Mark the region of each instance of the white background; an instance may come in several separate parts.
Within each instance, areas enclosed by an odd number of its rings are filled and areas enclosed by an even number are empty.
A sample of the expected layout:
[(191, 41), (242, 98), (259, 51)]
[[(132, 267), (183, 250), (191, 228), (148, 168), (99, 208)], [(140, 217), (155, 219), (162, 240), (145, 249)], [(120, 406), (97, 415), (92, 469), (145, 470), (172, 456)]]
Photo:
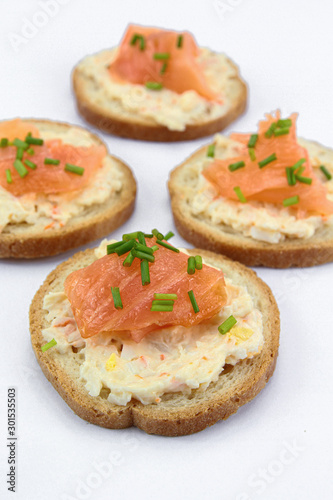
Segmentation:
[[(86, 423), (71, 411), (42, 374), (30, 346), (28, 308), (34, 294), (48, 273), (60, 262), (72, 255), (73, 251), (56, 257), (28, 262), (7, 260), (0, 263), (0, 332), (1, 336), (0, 367), (0, 497), (29, 500), (60, 499), (198, 499), (226, 500), (331, 499), (333, 495), (331, 466), (332, 458), (332, 293), (333, 264), (307, 269), (276, 270), (258, 269), (258, 273), (271, 287), (278, 301), (282, 320), (280, 353), (275, 374), (263, 392), (231, 418), (195, 435), (175, 438), (150, 436), (138, 430), (107, 430)], [(332, 91), (333, 5), (330, 0), (265, 0), (196, 0), (121, 0), (114, 1), (58, 0), (58, 12), (51, 18), (40, 17), (42, 1), (2, 0), (0, 22), (0, 120), (17, 116), (47, 118), (85, 125), (75, 108), (70, 79), (71, 68), (85, 55), (117, 44), (128, 22), (192, 31), (200, 45), (225, 52), (237, 62), (250, 89), (248, 112), (226, 131), (252, 131), (264, 113), (280, 107), (284, 116), (293, 111), (299, 111), (299, 135), (333, 146), (332, 125), (333, 110)], [(101, 134), (112, 153), (119, 156), (132, 167), (139, 185), (135, 215), (112, 236), (141, 228), (148, 230), (157, 227), (164, 231), (174, 229), (166, 186), (169, 171), (208, 139), (176, 144), (154, 144), (121, 139)], [(18, 394), (18, 466), (17, 494), (6, 491), (7, 456), (6, 443), (6, 388), (15, 386)], [(14, 42), (13, 34), (20, 35), (27, 20), (42, 23), (46, 24), (37, 28), (31, 38)], [(178, 246), (187, 244), (177, 235), (171, 242)]]

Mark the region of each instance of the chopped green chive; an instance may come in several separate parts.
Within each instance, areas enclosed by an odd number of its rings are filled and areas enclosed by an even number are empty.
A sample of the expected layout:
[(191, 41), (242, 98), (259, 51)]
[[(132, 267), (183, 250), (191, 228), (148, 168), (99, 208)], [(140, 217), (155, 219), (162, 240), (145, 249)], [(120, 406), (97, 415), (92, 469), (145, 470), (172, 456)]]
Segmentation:
[(152, 255), (154, 252), (155, 251), (151, 248), (145, 245), (140, 244), (142, 243), (135, 242), (134, 245), (135, 249), (139, 251), (142, 251), (148, 254)]
[(139, 231), (137, 236), (140, 244), (145, 245), (143, 246), (147, 246), (146, 244), (145, 237), (144, 233), (140, 231)]
[(44, 160), (44, 164), (53, 165), (58, 165), (60, 164), (60, 160), (49, 158), (45, 158)]
[(189, 297), (193, 308), (194, 312), (197, 313), (199, 312), (199, 308), (195, 298), (193, 290), (192, 290), (188, 292)]
[(123, 266), (126, 267), (130, 267), (132, 264), (135, 258), (135, 256), (130, 252), (123, 262)]
[(295, 170), (300, 167), (304, 164), (305, 161), (306, 163), (306, 158), (302, 158), (296, 162), (293, 166), (292, 168)]
[(161, 90), (163, 88), (163, 84), (158, 82), (148, 81), (145, 84), (146, 88), (147, 88), (151, 90)]
[(263, 168), (264, 167), (268, 164), (276, 160), (277, 158), (275, 153), (272, 154), (263, 160), (259, 162), (258, 161), (259, 168)]
[(41, 347), (41, 351), (44, 352), (46, 351), (57, 344), (56, 340), (53, 338), (51, 341), (46, 344), (42, 346)]
[(207, 157), (209, 157), (214, 158), (215, 156), (215, 144), (212, 144), (208, 146), (207, 153)]
[(172, 300), (153, 300), (152, 303), (153, 307), (155, 305), (161, 305), (172, 306), (174, 305), (174, 301)]
[(124, 241), (128, 241), (132, 239), (137, 239), (138, 237), (138, 231), (130, 233), (127, 233), (123, 234), (122, 239)]
[(135, 45), (138, 40), (139, 40), (139, 43), (140, 49), (142, 52), (145, 48), (145, 40), (143, 36), (139, 34), (134, 34), (131, 40), (130, 45)]
[(143, 233), (144, 237), (147, 238), (153, 238), (154, 235), (151, 233)]
[(28, 171), (24, 165), (21, 160), (16, 159), (14, 162), (14, 167), (22, 179), (23, 178), (28, 174)]
[(154, 293), (154, 299), (159, 300), (176, 300), (177, 298), (177, 294), (168, 294), (158, 293)]
[(26, 151), (26, 153), (30, 155), (30, 156), (34, 155), (35, 152), (33, 148), (28, 148)]
[(287, 167), (286, 169), (286, 173), (288, 185), (292, 186), (296, 184), (296, 180), (294, 172), (293, 167)]
[(203, 266), (202, 261), (202, 257), (200, 255), (196, 255), (195, 258), (195, 266), (197, 270), (201, 270)]
[(237, 322), (237, 321), (232, 314), (228, 319), (223, 322), (218, 328), (219, 333), (220, 333), (223, 335), (227, 333)]
[(287, 127), (282, 127), (284, 128), (279, 128), (274, 131), (274, 136), (280, 136), (289, 134), (290, 129)]
[(171, 231), (170, 231), (164, 236), (164, 240), (168, 240), (174, 236), (174, 233)]
[(66, 163), (65, 166), (64, 170), (75, 174), (83, 176), (85, 168), (77, 166), (72, 164)]
[(244, 167), (245, 166), (245, 162), (244, 161), (240, 161), (229, 165), (228, 167), (230, 172), (232, 172)]
[(332, 179), (332, 175), (331, 174), (324, 165), (322, 165), (319, 167), (320, 169), (323, 173), (327, 179), (327, 180), (331, 180)]
[(258, 139), (258, 134), (252, 134), (250, 137), (250, 138), (247, 145), (249, 149), (250, 148), (254, 148)]
[(35, 169), (37, 168), (37, 165), (33, 162), (27, 159), (25, 161), (24, 159), (24, 164), (30, 168), (34, 170)]
[(35, 138), (31, 136), (27, 136), (25, 139), (25, 141), (27, 144), (36, 145), (42, 145), (44, 144), (44, 140), (40, 138)]
[(141, 277), (142, 285), (144, 286), (150, 283), (149, 262), (146, 259), (144, 260), (142, 260), (140, 264), (141, 270)]
[(114, 303), (115, 308), (118, 309), (123, 309), (123, 306), (119, 290), (119, 287), (111, 287), (111, 291)]
[(162, 75), (166, 72), (167, 66), (167, 62), (164, 62), (161, 68), (160, 73)]
[(156, 238), (157, 239), (162, 240), (164, 239), (164, 235), (156, 229), (154, 229), (153, 228), (152, 233)]
[(155, 60), (166, 60), (170, 58), (170, 53), (154, 53), (153, 58)]
[(140, 251), (133, 248), (131, 251), (131, 252), (133, 256), (146, 261), (153, 262), (155, 261), (155, 257), (152, 255), (146, 252)]
[(277, 127), (282, 128), (290, 128), (292, 124), (292, 120), (290, 119), (281, 119), (277, 121)]
[(11, 184), (13, 182), (12, 179), (11, 173), (10, 169), (6, 169), (6, 179), (8, 184)]
[(124, 243), (121, 241), (117, 241), (117, 242), (107, 245), (107, 255), (115, 253), (117, 247), (119, 247)]
[(179, 250), (179, 249), (172, 246), (167, 243), (165, 243), (165, 242), (158, 239), (157, 238), (156, 243), (159, 245), (164, 247), (177, 253), (181, 252)]
[(160, 249), (159, 248), (157, 245), (153, 245), (151, 248), (153, 251), (154, 252)]
[(181, 48), (183, 44), (183, 35), (179, 35), (177, 39), (177, 48)]
[(187, 273), (190, 275), (193, 275), (195, 272), (196, 267), (195, 264), (195, 257), (191, 256), (188, 259)]
[(293, 205), (297, 204), (299, 201), (299, 196), (297, 195), (283, 200), (283, 206), (287, 207)]
[(306, 177), (301, 176), (300, 174), (296, 174), (295, 177), (299, 182), (304, 183), (310, 185), (312, 184), (312, 178)]
[(270, 138), (271, 138), (274, 132), (277, 127), (277, 123), (272, 123), (268, 129), (265, 134), (265, 137)]
[(238, 198), (241, 203), (247, 203), (247, 201), (239, 186), (233, 188)]
[(256, 161), (256, 157), (254, 148), (249, 148), (248, 150), (251, 161)]
[(17, 138), (15, 138), (12, 143), (12, 144), (18, 148), (23, 148), (23, 150), (25, 150), (30, 146), (27, 144), (28, 143)]
[(135, 243), (135, 240), (133, 239), (126, 242), (115, 248), (115, 252), (116, 252), (118, 256), (120, 256), (130, 251), (133, 247)]
[(173, 311), (173, 305), (152, 305), (150, 311), (155, 312), (169, 312)]
[(1, 138), (0, 145), (1, 148), (4, 148), (8, 146), (9, 144), (8, 138)]
[(300, 176), (305, 170), (305, 167), (300, 166), (300, 168), (299, 166), (296, 170), (295, 167), (290, 167), (292, 168), (295, 175), (295, 176), (298, 175)]
[(24, 149), (20, 147), (18, 147), (17, 150), (16, 155), (16, 159), (22, 160), (23, 159)]

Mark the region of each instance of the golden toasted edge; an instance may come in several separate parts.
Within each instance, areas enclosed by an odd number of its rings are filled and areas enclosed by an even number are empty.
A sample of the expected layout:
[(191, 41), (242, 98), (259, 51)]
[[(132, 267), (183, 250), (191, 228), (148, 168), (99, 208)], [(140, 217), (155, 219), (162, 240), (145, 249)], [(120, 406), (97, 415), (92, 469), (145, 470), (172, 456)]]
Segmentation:
[(203, 146), (181, 164), (171, 171), (168, 184), (172, 211), (176, 227), (180, 235), (195, 246), (213, 251), (227, 256), (249, 266), (262, 266), (274, 268), (309, 267), (326, 263), (333, 261), (333, 235), (328, 239), (315, 236), (306, 240), (291, 239), (280, 243), (272, 244), (255, 240), (240, 233), (235, 235), (224, 232), (209, 225), (204, 221), (185, 213), (183, 207), (177, 179), (180, 172), (195, 156), (200, 156), (208, 147)]
[[(195, 401), (184, 396), (185, 406), (170, 408), (170, 398), (156, 405), (143, 405), (139, 402), (130, 402), (124, 407), (115, 405), (101, 399), (89, 396), (85, 389), (76, 384), (53, 358), (51, 349), (42, 354), (41, 345), (45, 343), (41, 334), (44, 322), (43, 300), (54, 280), (71, 272), (73, 263), (86, 259), (90, 262), (94, 260), (93, 249), (78, 253), (52, 271), (34, 297), (30, 309), (30, 320), (31, 342), (38, 361), (45, 375), (66, 402), (78, 416), (91, 423), (105, 427), (115, 429), (136, 426), (148, 433), (169, 436), (178, 436), (198, 432), (222, 419), (225, 419), (237, 411), (239, 407), (252, 399), (259, 393), (273, 373), (278, 353), (280, 324), (278, 307), (270, 289), (253, 271), (223, 256), (198, 249), (189, 251), (192, 255), (200, 253), (204, 258), (212, 259), (223, 267), (229, 266), (239, 275), (244, 283), (250, 285), (260, 296), (260, 301), (264, 318), (264, 334), (265, 342), (262, 352), (251, 360), (252, 369), (247, 371), (247, 377), (240, 383), (235, 383), (233, 389), (226, 394), (222, 391), (214, 391), (214, 383), (210, 385), (207, 391), (209, 397)], [(247, 360), (243, 360), (231, 369), (236, 372)]]
[[(247, 102), (247, 87), (244, 81), (238, 75), (236, 79), (240, 86), (240, 93), (238, 99), (234, 100), (226, 115), (214, 120), (201, 124), (191, 125), (187, 125), (184, 131), (173, 131), (162, 125), (148, 125), (141, 123), (137, 120), (124, 120), (110, 113), (105, 112), (101, 107), (90, 102), (86, 95), (85, 88), (85, 80), (80, 73), (79, 69), (76, 67), (73, 72), (72, 78), (73, 82), (73, 88), (79, 113), (90, 123), (99, 129), (112, 134), (123, 137), (140, 140), (162, 142), (169, 142), (191, 140), (210, 135), (222, 130), (225, 128), (245, 111)], [(233, 67), (237, 68), (233, 62), (228, 60)]]
[[(124, 177), (122, 189), (118, 203), (107, 208), (107, 202), (101, 205), (97, 214), (93, 216), (88, 216), (84, 220), (80, 217), (78, 221), (58, 229), (33, 235), (26, 234), (18, 236), (19, 235), (8, 233), (0, 233), (0, 258), (20, 258), (29, 259), (52, 256), (80, 246), (109, 234), (123, 224), (131, 215), (135, 207), (136, 189), (136, 182), (131, 170), (127, 165), (118, 158), (108, 154), (107, 156), (116, 162)], [(70, 128), (73, 127), (81, 129), (86, 132), (88, 130), (76, 125), (48, 120), (26, 119), (26, 121), (38, 124), (43, 123)], [(89, 132), (94, 141), (98, 144), (104, 145), (107, 148), (103, 141), (93, 133)]]

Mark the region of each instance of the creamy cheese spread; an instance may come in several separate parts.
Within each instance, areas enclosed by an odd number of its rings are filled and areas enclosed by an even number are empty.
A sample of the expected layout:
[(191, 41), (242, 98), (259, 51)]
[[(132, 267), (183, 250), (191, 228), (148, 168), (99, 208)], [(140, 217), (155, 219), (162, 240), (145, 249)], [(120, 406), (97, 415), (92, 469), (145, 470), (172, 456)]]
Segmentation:
[[(190, 328), (179, 326), (164, 328), (149, 334), (139, 343), (129, 340), (124, 340), (110, 332), (102, 332), (88, 339), (82, 339), (79, 332), (68, 300), (64, 292), (49, 292), (44, 299), (44, 308), (47, 313), (45, 318), (51, 325), (42, 331), (45, 341), (56, 340), (57, 344), (53, 349), (64, 355), (72, 353), (73, 346), (80, 361), (80, 377), (90, 395), (96, 397), (107, 390), (109, 401), (118, 405), (126, 405), (133, 397), (145, 404), (158, 403), (163, 394), (175, 392), (190, 393), (192, 389), (205, 390), (211, 382), (216, 381), (225, 364), (235, 364), (240, 360), (252, 357), (260, 352), (263, 344), (263, 329), (261, 313), (255, 308), (252, 299), (244, 286), (235, 286), (230, 279), (226, 279), (227, 302), (220, 312), (210, 319)], [(237, 323), (225, 336), (218, 333), (218, 326), (231, 315), (237, 319)], [(95, 253), (97, 257), (105, 254), (106, 240)]]

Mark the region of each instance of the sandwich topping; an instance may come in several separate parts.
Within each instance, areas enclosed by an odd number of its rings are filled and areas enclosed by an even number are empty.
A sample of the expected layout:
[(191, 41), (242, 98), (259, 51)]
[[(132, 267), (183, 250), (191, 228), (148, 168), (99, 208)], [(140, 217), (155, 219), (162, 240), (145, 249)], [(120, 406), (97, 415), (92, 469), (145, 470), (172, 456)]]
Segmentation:
[(121, 180), (116, 167), (107, 156), (104, 145), (96, 145), (90, 137), (88, 132), (71, 127), (66, 128), (45, 126), (16, 119), (0, 123), (0, 231), (4, 231), (12, 224), (29, 224), (40, 225), (46, 229), (62, 227), (71, 217), (84, 212), (89, 206), (105, 202), (110, 194), (121, 190)]
[(333, 152), (323, 151), (318, 144), (312, 143), (296, 138), (296, 114), (286, 119), (282, 119), (278, 111), (275, 116), (267, 114), (267, 119), (260, 122), (258, 134), (231, 134), (230, 140), (217, 135), (214, 144), (214, 151), (201, 160), (193, 161), (193, 169), (197, 174), (197, 183), (189, 187), (187, 196), (194, 192), (190, 202), (191, 213), (197, 217), (208, 217), (214, 225), (228, 226), (237, 231), (258, 240), (277, 243), (288, 238), (310, 238), (319, 228), (333, 224), (333, 184), (330, 178), (333, 171)]
[[(238, 75), (238, 69), (222, 54), (218, 54), (206, 49), (199, 48), (191, 34), (187, 32), (180, 33), (161, 29), (130, 25), (127, 30), (119, 47), (85, 58), (78, 66), (79, 72), (92, 82), (92, 90), (88, 98), (96, 101), (96, 105), (103, 105), (108, 111), (113, 112), (120, 118), (129, 119), (139, 114), (148, 124), (158, 124), (166, 126), (171, 130), (184, 130), (187, 124), (210, 121), (224, 114), (228, 108), (228, 98), (235, 90), (235, 79)], [(100, 88), (98, 93), (93, 93), (93, 86)]]
[[(246, 288), (235, 284), (223, 275), (222, 271), (197, 259), (197, 267), (193, 270), (189, 255), (184, 251), (177, 252), (160, 244), (166, 242), (155, 237), (144, 237), (148, 254), (155, 257), (154, 262), (147, 260), (142, 249), (139, 235), (131, 249), (131, 239), (123, 240), (119, 246), (105, 240), (95, 252), (96, 260), (88, 267), (75, 271), (67, 277), (63, 291), (50, 293), (45, 296), (44, 303), (46, 319), (50, 326), (42, 331), (46, 342), (54, 338), (57, 343), (52, 350), (58, 356), (66, 355), (79, 361), (78, 376), (91, 396), (105, 396), (110, 402), (125, 406), (133, 397), (144, 404), (158, 403), (164, 393), (181, 392), (189, 395), (192, 389), (205, 390), (211, 382), (216, 381), (225, 364), (234, 364), (239, 360), (252, 357), (261, 351), (263, 341), (261, 313), (256, 309)], [(149, 282), (144, 284), (142, 266), (143, 261), (148, 262)], [(189, 294), (192, 290), (198, 309), (194, 307)], [(137, 255), (128, 266), (129, 255)], [(105, 254), (118, 248), (119, 256), (116, 252)]]

